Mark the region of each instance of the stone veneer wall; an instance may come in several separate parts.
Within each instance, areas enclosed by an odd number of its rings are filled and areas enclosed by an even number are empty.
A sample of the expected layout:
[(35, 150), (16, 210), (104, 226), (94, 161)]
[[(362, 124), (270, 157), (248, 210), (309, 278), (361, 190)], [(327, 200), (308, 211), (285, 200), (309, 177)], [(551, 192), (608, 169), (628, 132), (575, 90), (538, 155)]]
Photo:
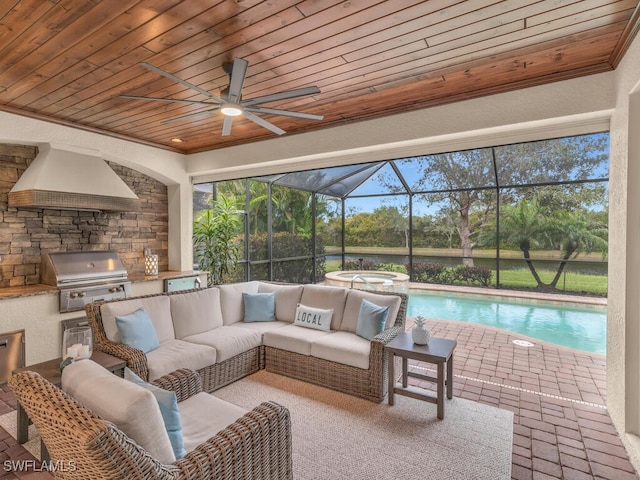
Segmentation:
[(92, 212), (45, 209), (17, 209), (8, 207), (8, 193), (37, 154), (37, 147), (18, 145), (0, 144), (0, 287), (21, 286), (39, 283), (39, 269), (42, 253), (87, 250), (116, 250), (130, 274), (144, 274), (144, 247), (150, 247), (153, 253), (159, 255), (159, 271), (168, 269), (168, 208), (167, 187), (159, 181), (134, 170), (109, 162), (110, 166), (141, 199), (141, 210), (137, 212)]

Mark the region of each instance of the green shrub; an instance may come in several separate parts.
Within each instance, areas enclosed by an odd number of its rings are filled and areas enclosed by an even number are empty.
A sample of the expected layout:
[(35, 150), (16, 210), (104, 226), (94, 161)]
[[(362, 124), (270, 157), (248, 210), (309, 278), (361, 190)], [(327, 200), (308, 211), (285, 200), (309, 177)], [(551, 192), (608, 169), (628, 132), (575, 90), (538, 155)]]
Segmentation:
[[(450, 277), (449, 272), (446, 266), (440, 263), (422, 262), (414, 262), (413, 267), (413, 281), (425, 283), (432, 283), (445, 284), (450, 283)], [(406, 268), (410, 267), (407, 263)]]
[(477, 283), (483, 286), (489, 286), (491, 281), (492, 272), (489, 268), (481, 266), (473, 266), (459, 265), (451, 269), (452, 283), (459, 282), (466, 283), (467, 285), (471, 285)]
[(380, 271), (384, 271), (398, 273), (402, 273), (406, 274), (407, 272), (407, 266), (391, 263), (384, 263), (382, 264), (378, 264), (375, 269), (375, 270)]

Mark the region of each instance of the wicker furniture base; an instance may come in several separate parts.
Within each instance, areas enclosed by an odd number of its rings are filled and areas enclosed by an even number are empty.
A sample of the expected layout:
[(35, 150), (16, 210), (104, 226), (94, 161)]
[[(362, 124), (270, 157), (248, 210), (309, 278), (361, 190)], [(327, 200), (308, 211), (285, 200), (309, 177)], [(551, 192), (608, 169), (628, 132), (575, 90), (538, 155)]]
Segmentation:
[(383, 401), (387, 393), (388, 381), (387, 357), (384, 351), (384, 345), (398, 333), (400, 328), (396, 327), (386, 331), (375, 338), (372, 342), (369, 369), (363, 369), (315, 357), (300, 354), (271, 347), (265, 347), (265, 369), (270, 372), (279, 374), (302, 380), (379, 403)]
[(197, 371), (202, 380), (203, 391), (210, 393), (231, 383), (260, 370), (262, 366), (263, 347), (259, 346), (221, 362), (206, 367)]

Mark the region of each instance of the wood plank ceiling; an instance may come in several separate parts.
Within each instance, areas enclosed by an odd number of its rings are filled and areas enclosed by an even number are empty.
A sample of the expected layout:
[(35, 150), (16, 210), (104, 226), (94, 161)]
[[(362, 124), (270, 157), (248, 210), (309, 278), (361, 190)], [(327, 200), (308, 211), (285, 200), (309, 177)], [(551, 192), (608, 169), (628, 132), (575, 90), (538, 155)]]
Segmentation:
[[(140, 65), (145, 61), (218, 96), (229, 81), (221, 65), (239, 56), (250, 62), (242, 94), (244, 99), (317, 84), (322, 93), (264, 105), (272, 108), (293, 110), (325, 116), (322, 121), (262, 115), (289, 135), (466, 99), (615, 69), (639, 27), (639, 0), (502, 0), (360, 0), (356, 1), (330, 0), (3, 0), (0, 4), (0, 109), (186, 153), (199, 152), (276, 137), (272, 132), (239, 116), (234, 119), (231, 136), (221, 136), (223, 114), (216, 111), (174, 122), (164, 122), (208, 108), (202, 105), (122, 99), (121, 94), (204, 101), (211, 99)], [(172, 143), (171, 138), (182, 138), (182, 143)]]

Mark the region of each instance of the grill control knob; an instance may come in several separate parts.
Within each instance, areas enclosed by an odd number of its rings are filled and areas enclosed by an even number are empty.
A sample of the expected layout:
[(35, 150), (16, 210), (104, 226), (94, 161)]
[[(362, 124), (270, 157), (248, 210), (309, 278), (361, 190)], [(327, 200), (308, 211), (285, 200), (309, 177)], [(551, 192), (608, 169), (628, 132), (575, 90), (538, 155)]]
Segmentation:
[(76, 292), (71, 292), (69, 295), (71, 299), (76, 299), (78, 297), (78, 293)]
[(111, 287), (110, 289), (109, 287), (109, 292), (112, 293), (114, 293), (118, 291), (118, 288), (116, 287)]
[(85, 297), (86, 293), (85, 295), (85, 292), (80, 292), (79, 291), (78, 296), (81, 298)]

